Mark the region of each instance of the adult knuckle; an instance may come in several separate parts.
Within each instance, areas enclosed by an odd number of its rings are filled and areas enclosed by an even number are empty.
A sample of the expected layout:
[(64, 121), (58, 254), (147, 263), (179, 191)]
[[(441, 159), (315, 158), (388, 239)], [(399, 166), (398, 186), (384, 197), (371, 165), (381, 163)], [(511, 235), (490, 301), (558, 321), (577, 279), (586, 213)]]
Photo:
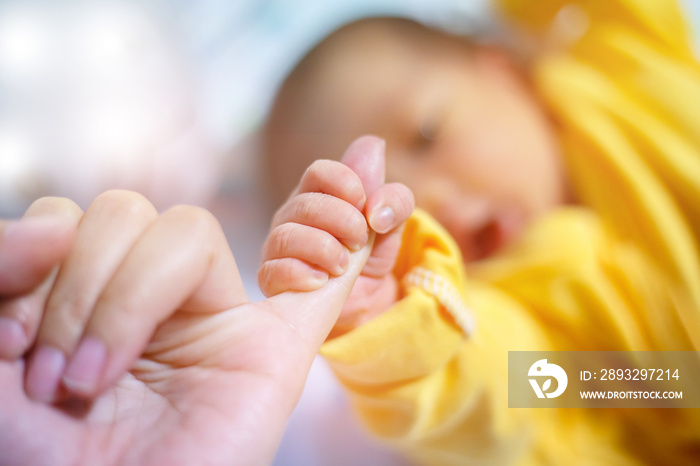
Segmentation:
[(45, 196), (33, 201), (25, 213), (33, 215), (42, 214), (71, 213), (82, 213), (82, 209), (73, 201), (64, 197)]
[(74, 297), (72, 299), (64, 303), (62, 307), (63, 315), (69, 322), (76, 323), (82, 323), (88, 316), (93, 303), (84, 298)]
[(139, 193), (132, 191), (115, 189), (104, 192), (97, 197), (90, 206), (89, 210), (102, 212), (107, 215), (122, 216), (128, 218), (143, 218), (154, 217), (156, 215), (156, 210), (146, 197)]
[(208, 237), (214, 231), (221, 229), (219, 222), (212, 213), (205, 209), (200, 207), (188, 205), (177, 205), (168, 210), (163, 216), (172, 221), (180, 227), (187, 230), (195, 237)]
[(85, 320), (88, 313), (93, 303), (88, 297), (88, 293), (83, 293), (79, 291), (70, 294), (61, 292), (55, 293), (51, 296), (47, 304), (47, 312), (59, 317), (65, 326), (81, 323)]

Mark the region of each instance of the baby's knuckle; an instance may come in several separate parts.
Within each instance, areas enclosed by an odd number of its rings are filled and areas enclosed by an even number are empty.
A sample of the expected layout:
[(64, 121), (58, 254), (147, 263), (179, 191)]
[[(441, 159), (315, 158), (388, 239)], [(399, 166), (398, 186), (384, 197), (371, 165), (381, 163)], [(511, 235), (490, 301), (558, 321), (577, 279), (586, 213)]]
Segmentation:
[(349, 168), (345, 166), (345, 170), (338, 175), (338, 183), (342, 190), (344, 198), (354, 203), (364, 197), (364, 188), (361, 180), (357, 174)]
[(297, 202), (294, 203), (293, 208), (292, 220), (302, 222), (307, 222), (314, 217), (315, 212), (317, 212), (319, 208), (319, 203), (314, 194), (310, 193), (299, 195)]
[(351, 214), (347, 216), (347, 227), (348, 233), (352, 236), (361, 236), (366, 233), (367, 228), (367, 224), (366, 220), (364, 216), (360, 211), (354, 210)]
[(324, 159), (320, 159), (314, 161), (307, 169), (305, 172), (304, 177), (311, 180), (315, 180), (322, 179), (327, 175), (329, 171), (329, 167), (333, 165), (335, 162), (328, 160)]
[(275, 248), (278, 254), (284, 255), (290, 250), (292, 239), (294, 235), (294, 224), (289, 223), (285, 223), (276, 228), (273, 233), (273, 237), (275, 245)]
[(286, 203), (279, 209), (275, 212), (272, 218), (271, 224), (273, 228), (285, 222), (287, 217), (289, 216), (289, 206), (294, 205), (292, 204), (296, 201), (296, 197)]
[(324, 236), (323, 238), (319, 239), (316, 245), (316, 249), (321, 259), (327, 261), (331, 261), (338, 256), (338, 242), (335, 238), (328, 236)]
[(328, 160), (320, 159), (313, 161), (309, 166), (306, 171), (306, 174), (310, 174), (317, 173), (323, 170), (323, 169), (327, 164)]
[(296, 276), (294, 272), (290, 262), (284, 260), (280, 265), (278, 285), (287, 284), (287, 285), (292, 284)]
[(397, 188), (399, 192), (398, 195), (399, 203), (401, 208), (401, 212), (406, 212), (409, 216), (415, 208), (415, 202), (413, 194), (411, 190), (403, 184), (398, 184)]
[(309, 189), (309, 186), (318, 184), (319, 181), (323, 179), (324, 168), (324, 164), (322, 160), (317, 160), (312, 163), (305, 171), (302, 177), (302, 189)]
[(267, 297), (272, 289), (271, 282), (271, 277), (270, 268), (271, 266), (269, 262), (264, 262), (258, 271), (258, 283), (261, 290)]
[(261, 267), (259, 271), (258, 276), (261, 288), (265, 292), (278, 293), (285, 289), (291, 289), (297, 274), (294, 267), (295, 259), (291, 258), (278, 258), (266, 261)]

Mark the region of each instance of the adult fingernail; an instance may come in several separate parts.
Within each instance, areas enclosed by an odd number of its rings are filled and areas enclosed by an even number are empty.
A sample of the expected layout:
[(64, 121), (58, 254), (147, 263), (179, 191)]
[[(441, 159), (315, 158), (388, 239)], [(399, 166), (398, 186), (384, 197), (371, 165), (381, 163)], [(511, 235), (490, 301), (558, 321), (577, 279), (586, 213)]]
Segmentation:
[(385, 206), (381, 208), (374, 211), (369, 219), (369, 223), (372, 229), (378, 233), (382, 234), (386, 233), (394, 226), (395, 218), (395, 214), (392, 208)]
[(25, 389), (28, 396), (34, 400), (48, 403), (53, 401), (62, 374), (66, 363), (65, 357), (61, 351), (51, 346), (45, 345), (40, 345), (34, 352), (31, 358), (26, 378)]
[(93, 395), (97, 387), (103, 372), (106, 361), (107, 353), (105, 345), (97, 339), (92, 337), (87, 337), (83, 339), (68, 365), (63, 377), (63, 383), (68, 390), (77, 395)]
[(17, 320), (10, 318), (0, 317), (0, 358), (5, 358), (9, 360), (15, 359), (22, 355), (28, 346), (28, 342), (26, 333), (22, 325)]

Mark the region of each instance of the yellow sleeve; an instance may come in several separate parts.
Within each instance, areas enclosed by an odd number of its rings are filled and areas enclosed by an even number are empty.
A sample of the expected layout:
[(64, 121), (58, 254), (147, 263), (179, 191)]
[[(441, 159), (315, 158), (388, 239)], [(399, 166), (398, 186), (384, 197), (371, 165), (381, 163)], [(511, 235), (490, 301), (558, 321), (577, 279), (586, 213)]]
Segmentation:
[(535, 2), (519, 0), (495, 0), (497, 10), (511, 23), (527, 34), (544, 42), (571, 39), (571, 35), (586, 34), (590, 29), (604, 28), (610, 25), (628, 30), (635, 34), (643, 36), (666, 52), (676, 53), (680, 51), (687, 55), (692, 55), (690, 31), (677, 2), (672, 0), (539, 0)]
[[(353, 404), (371, 431), (429, 465), (498, 464), (636, 464), (633, 451), (625, 443), (625, 426), (633, 420), (603, 410), (509, 409), (507, 398), (507, 351), (522, 350), (599, 350), (688, 348), (687, 331), (677, 317), (665, 315), (674, 310), (661, 288), (653, 286), (657, 277), (645, 274), (649, 264), (632, 249), (615, 245), (591, 213), (564, 210), (536, 227), (512, 251), (488, 265), (471, 271), (468, 286), (459, 252), (446, 233), (428, 216), (419, 211), (409, 222), (396, 275), (404, 284), (404, 296), (393, 308), (367, 324), (325, 344), (321, 352), (350, 393)], [(670, 430), (667, 422), (657, 419), (649, 423), (648, 437), (659, 443)], [(690, 422), (675, 419), (673, 429), (687, 429)], [(663, 332), (649, 331), (663, 321)], [(637, 307), (647, 299), (650, 305)]]
[[(502, 357), (496, 367), (489, 367), (494, 359), (483, 354), (480, 341), (486, 333), (481, 331), (469, 336), (475, 324), (464, 294), (465, 273), (458, 247), (435, 221), (423, 212), (417, 211), (408, 222), (404, 235), (403, 247), (394, 271), (404, 285), (404, 297), (387, 312), (369, 323), (325, 344), (321, 351), (342, 383), (349, 389), (356, 407), (372, 432), (399, 445), (430, 464), (460, 464), (476, 451), (495, 460), (512, 459), (513, 450), (519, 450), (523, 442), (507, 443), (515, 428), (509, 426), (497, 427), (505, 431), (495, 434), (489, 425), (494, 423), (490, 410), (478, 408), (493, 398), (501, 399), (505, 388), (497, 383), (495, 394), (483, 387), (485, 379), (505, 374)], [(526, 316), (516, 314), (503, 322), (523, 329), (522, 338), (529, 339), (538, 334), (536, 325)], [(493, 299), (496, 311), (513, 305), (507, 298), (498, 296)], [(458, 433), (472, 431), (467, 437)]]
[[(537, 92), (555, 121), (572, 187), (578, 201), (596, 211), (617, 234), (641, 247), (679, 286), (688, 289), (696, 306), (693, 313), (700, 309), (700, 202), (700, 119), (696, 117), (700, 102), (700, 67), (692, 50), (689, 29), (677, 2), (649, 0), (548, 0), (533, 2), (510, 0), (496, 0), (505, 17), (547, 45), (537, 50), (529, 68)], [(578, 33), (567, 37), (565, 31), (577, 29)]]

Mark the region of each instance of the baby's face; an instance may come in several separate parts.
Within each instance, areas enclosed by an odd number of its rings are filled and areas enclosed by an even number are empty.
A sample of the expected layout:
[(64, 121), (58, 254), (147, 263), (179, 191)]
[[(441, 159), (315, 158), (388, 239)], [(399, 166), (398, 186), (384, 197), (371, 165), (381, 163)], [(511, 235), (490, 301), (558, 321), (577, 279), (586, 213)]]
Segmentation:
[(522, 79), (498, 52), (482, 49), (456, 57), (454, 51), (436, 54), (422, 63), (396, 52), (385, 60), (368, 58), (344, 65), (347, 75), (342, 86), (336, 121), (331, 124), (346, 134), (358, 135), (371, 132), (387, 140), (387, 179), (405, 183), (414, 192), (417, 205), (428, 211), (445, 227), (458, 243), (466, 261), (479, 260), (489, 256), (518, 236), (528, 223), (564, 201), (566, 188), (557, 144), (552, 125)]

